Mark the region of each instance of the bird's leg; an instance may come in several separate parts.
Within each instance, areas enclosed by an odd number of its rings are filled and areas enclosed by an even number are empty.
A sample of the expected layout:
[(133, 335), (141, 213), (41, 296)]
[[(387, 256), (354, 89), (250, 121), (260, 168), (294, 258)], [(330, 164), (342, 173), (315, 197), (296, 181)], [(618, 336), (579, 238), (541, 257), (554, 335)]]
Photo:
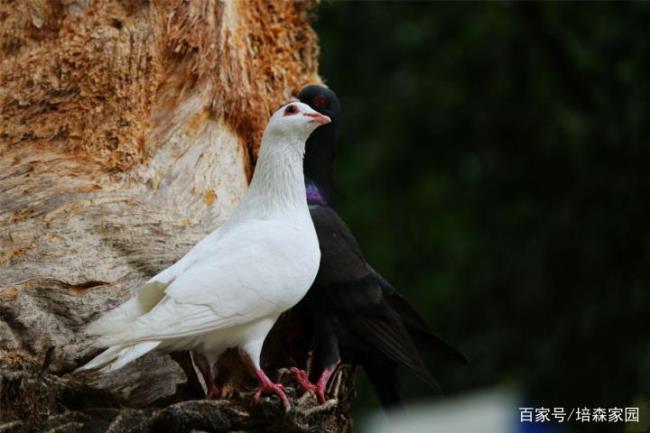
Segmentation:
[(286, 411), (288, 412), (290, 408), (290, 404), (283, 385), (279, 383), (273, 383), (268, 377), (263, 370), (254, 363), (251, 358), (244, 350), (240, 351), (242, 358), (251, 370), (253, 370), (259, 382), (259, 386), (253, 396), (252, 403), (255, 406), (258, 402), (263, 392), (268, 392), (277, 394), (282, 402)]
[(330, 378), (337, 368), (340, 363), (340, 359), (337, 362), (323, 370), (320, 377), (316, 383), (311, 383), (307, 372), (294, 367), (290, 369), (299, 385), (307, 392), (311, 391), (314, 392), (320, 404), (326, 401), (325, 395)]
[(220, 397), (220, 390), (216, 385), (212, 376), (212, 367), (206, 357), (200, 353), (194, 352), (196, 363), (204, 379), (207, 389), (206, 399), (214, 399)]
[(304, 371), (294, 368), (291, 369), (299, 385), (307, 391), (311, 391), (315, 393), (318, 400), (321, 404), (325, 402), (325, 394), (329, 380), (341, 361), (338, 338), (331, 322), (320, 317), (314, 324), (314, 332), (312, 346), (314, 348), (312, 358), (312, 364), (317, 365), (324, 366), (320, 377), (315, 384), (309, 381), (309, 375)]
[(334, 364), (324, 369), (319, 379), (316, 384), (316, 394), (320, 402), (320, 403), (324, 403), (326, 399), (325, 398), (325, 393), (327, 389), (327, 386), (331, 377), (336, 370), (340, 363), (340, 360)]

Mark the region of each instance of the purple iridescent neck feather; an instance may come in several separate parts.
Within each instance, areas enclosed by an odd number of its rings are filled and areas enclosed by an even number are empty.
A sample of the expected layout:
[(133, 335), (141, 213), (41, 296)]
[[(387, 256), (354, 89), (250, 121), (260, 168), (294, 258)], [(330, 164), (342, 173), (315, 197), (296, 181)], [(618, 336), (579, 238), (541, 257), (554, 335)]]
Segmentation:
[(321, 191), (316, 184), (310, 182), (306, 184), (306, 193), (307, 201), (309, 205), (328, 205), (327, 201), (324, 195)]

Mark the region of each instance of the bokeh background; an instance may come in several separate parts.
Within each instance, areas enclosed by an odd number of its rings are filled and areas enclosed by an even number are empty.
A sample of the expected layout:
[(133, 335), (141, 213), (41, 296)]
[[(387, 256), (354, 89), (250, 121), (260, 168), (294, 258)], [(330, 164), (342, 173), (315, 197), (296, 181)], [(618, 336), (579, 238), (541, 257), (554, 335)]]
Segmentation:
[[(649, 144), (650, 3), (519, 3), (342, 2), (324, 1), (315, 10), (314, 26), (321, 40), (321, 74), (342, 100), (343, 121), (335, 171), (339, 209), (363, 247), (369, 262), (406, 295), (438, 333), (461, 348), (473, 360), (469, 366), (440, 365), (436, 371), (446, 395), (435, 395), (405, 374), (405, 393), (410, 400), (448, 398), (474, 390), (510, 385), (522, 391), (522, 401), (534, 406), (597, 407), (641, 406), (642, 417), (650, 397), (650, 278), (650, 201)], [(362, 379), (356, 412), (360, 419), (379, 407), (371, 391)], [(584, 431), (623, 431), (622, 425), (595, 426), (592, 422)], [(583, 431), (576, 424), (562, 431)]]

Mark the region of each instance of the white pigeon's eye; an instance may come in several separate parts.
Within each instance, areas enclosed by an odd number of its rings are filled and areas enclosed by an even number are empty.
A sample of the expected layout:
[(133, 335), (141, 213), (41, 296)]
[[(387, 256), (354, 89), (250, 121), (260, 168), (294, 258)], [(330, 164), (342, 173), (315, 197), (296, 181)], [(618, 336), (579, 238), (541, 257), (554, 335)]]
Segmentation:
[(289, 105), (285, 108), (284, 113), (285, 116), (296, 114), (298, 111), (297, 107), (294, 105)]

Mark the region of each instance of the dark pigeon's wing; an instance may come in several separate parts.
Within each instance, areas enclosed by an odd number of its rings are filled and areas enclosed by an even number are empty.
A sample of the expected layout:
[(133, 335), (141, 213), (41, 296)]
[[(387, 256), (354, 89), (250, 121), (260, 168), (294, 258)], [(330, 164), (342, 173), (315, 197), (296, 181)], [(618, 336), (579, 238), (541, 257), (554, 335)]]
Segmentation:
[[(337, 287), (341, 285), (364, 286), (370, 281), (375, 279), (374, 272), (367, 264), (361, 252), (360, 247), (348, 228), (338, 215), (332, 208), (325, 206), (311, 206), (310, 211), (318, 237), (321, 251), (321, 264), (316, 281), (319, 286), (328, 287)], [(373, 286), (370, 290), (373, 299), (378, 300), (381, 295), (381, 288)]]
[(423, 361), (416, 346), (413, 342), (399, 316), (383, 298), (383, 291), (372, 268), (366, 263), (358, 244), (347, 226), (333, 209), (325, 206), (311, 208), (311, 213), (318, 236), (322, 255), (321, 265), (315, 284), (320, 292), (327, 297), (323, 304), (339, 317), (347, 332), (360, 339), (396, 362), (412, 370), (433, 387), (438, 388), (437, 383)]
[(384, 298), (388, 303), (399, 315), (402, 321), (420, 349), (428, 348), (435, 354), (440, 354), (450, 361), (463, 364), (467, 364), (468, 360), (466, 356), (458, 350), (432, 332), (427, 324), (417, 311), (410, 305), (392, 285), (373, 269), (372, 270), (383, 291)]
[(439, 385), (422, 359), (418, 350), (404, 327), (398, 320), (375, 317), (367, 315), (361, 315), (351, 322), (351, 326), (355, 333), (363, 338), (367, 341), (374, 347), (399, 364), (410, 369), (432, 387), (438, 390), (440, 389)]

